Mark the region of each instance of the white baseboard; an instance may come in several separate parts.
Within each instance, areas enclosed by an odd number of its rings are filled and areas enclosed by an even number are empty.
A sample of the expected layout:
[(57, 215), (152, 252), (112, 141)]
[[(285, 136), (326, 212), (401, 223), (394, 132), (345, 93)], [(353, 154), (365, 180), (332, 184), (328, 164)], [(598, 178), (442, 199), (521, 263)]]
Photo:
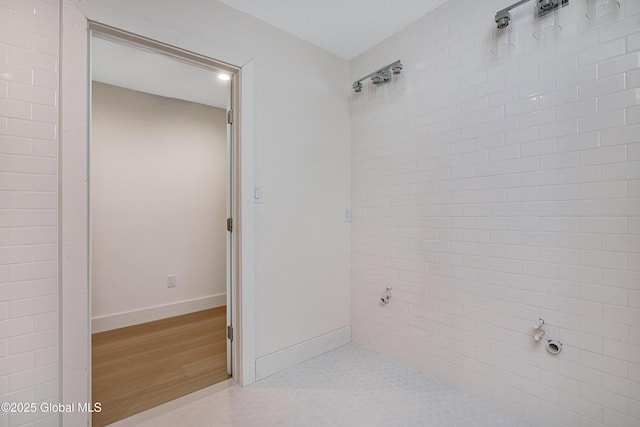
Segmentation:
[(181, 315), (226, 305), (226, 293), (164, 305), (110, 315), (92, 318), (92, 334), (148, 322)]
[(293, 346), (256, 359), (256, 380), (260, 380), (276, 373), (351, 342), (351, 326), (347, 326)]

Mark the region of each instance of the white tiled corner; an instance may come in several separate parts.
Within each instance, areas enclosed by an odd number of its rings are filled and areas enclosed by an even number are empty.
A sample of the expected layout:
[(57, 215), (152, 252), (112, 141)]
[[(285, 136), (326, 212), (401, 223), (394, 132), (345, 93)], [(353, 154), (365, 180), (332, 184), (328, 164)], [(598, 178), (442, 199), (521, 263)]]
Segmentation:
[[(0, 317), (0, 347), (4, 353), (0, 375), (0, 390), (4, 401), (16, 402), (57, 400), (58, 389), (57, 274), (56, 226), (57, 186), (57, 109), (58, 85), (58, 2), (37, 0), (15, 1), (4, 1), (0, 6), (0, 77), (0, 114), (3, 118), (0, 124), (0, 200), (0, 236), (0, 272), (0, 298), (4, 315)], [(44, 413), (30, 415), (10, 414), (0, 416), (0, 425), (57, 425), (59, 417)], [(46, 279), (52, 280), (55, 286), (43, 287), (37, 284)], [(42, 330), (42, 316), (46, 317), (47, 331)], [(33, 148), (48, 146), (47, 152)]]
[[(517, 48), (502, 58), (490, 54), (492, 23), (462, 30), (448, 22), (467, 22), (493, 16), (500, 4), (454, 0), (353, 61), (353, 70), (386, 56), (400, 57), (405, 67), (398, 80), (406, 79), (401, 97), (384, 86), (377, 89), (374, 103), (361, 94), (352, 94), (352, 148), (353, 200), (352, 271), (368, 271), (368, 275), (353, 277), (352, 322), (354, 342), (366, 345), (506, 407), (516, 406), (534, 425), (580, 426), (629, 425), (640, 421), (628, 403), (639, 400), (640, 378), (628, 370), (637, 354), (638, 295), (640, 242), (636, 239), (640, 225), (639, 103), (640, 65), (638, 30), (640, 8), (626, 1), (617, 13), (594, 22), (585, 18), (585, 1), (573, 1), (558, 13), (564, 29), (557, 41), (538, 43), (531, 38), (535, 21), (524, 10), (513, 26)], [(509, 315), (532, 321), (544, 316), (551, 336), (564, 342), (564, 351), (554, 358), (532, 340), (530, 326), (513, 332), (510, 318), (500, 314), (503, 307)], [(381, 284), (398, 286), (405, 281), (410, 282), (406, 318), (391, 314), (401, 307), (379, 307), (371, 297), (381, 292)], [(486, 382), (473, 368), (479, 363), (511, 365), (514, 377), (495, 374)], [(390, 177), (371, 158), (373, 147), (380, 152), (391, 146), (386, 161), (405, 166)], [(407, 257), (423, 263), (425, 271), (402, 279), (396, 266)], [(409, 140), (402, 140), (388, 132), (399, 118), (406, 125)], [(424, 181), (409, 181), (411, 166), (420, 157)], [(466, 261), (460, 250), (472, 244), (481, 260)], [(419, 65), (435, 70), (427, 80), (416, 82)], [(461, 63), (478, 75), (475, 79), (452, 71)], [(478, 245), (475, 232), (489, 230), (489, 244)], [(464, 56), (457, 46), (473, 44), (474, 56)], [(418, 335), (433, 335), (424, 349), (415, 342)], [(402, 226), (389, 220), (394, 214), (406, 218)], [(415, 347), (422, 350), (423, 361), (416, 363)], [(451, 293), (456, 293), (456, 311), (451, 310)], [(423, 125), (442, 120), (438, 128)], [(405, 203), (394, 203), (401, 194)]]

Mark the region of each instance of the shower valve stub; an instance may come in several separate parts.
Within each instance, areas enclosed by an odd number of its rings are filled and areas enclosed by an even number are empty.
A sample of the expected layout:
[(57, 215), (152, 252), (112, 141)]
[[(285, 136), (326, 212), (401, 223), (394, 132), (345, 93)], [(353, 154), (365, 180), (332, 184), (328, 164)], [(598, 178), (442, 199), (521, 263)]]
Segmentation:
[(389, 304), (391, 296), (391, 292), (392, 288), (391, 287), (387, 287), (385, 293), (380, 299), (380, 303), (381, 305), (385, 305)]
[(545, 323), (543, 319), (540, 318), (533, 326), (534, 329), (540, 329), (544, 324)]
[(541, 318), (539, 318), (537, 322), (533, 324), (533, 329), (536, 331), (533, 337), (536, 342), (538, 342), (545, 336), (546, 332), (543, 328), (545, 321)]

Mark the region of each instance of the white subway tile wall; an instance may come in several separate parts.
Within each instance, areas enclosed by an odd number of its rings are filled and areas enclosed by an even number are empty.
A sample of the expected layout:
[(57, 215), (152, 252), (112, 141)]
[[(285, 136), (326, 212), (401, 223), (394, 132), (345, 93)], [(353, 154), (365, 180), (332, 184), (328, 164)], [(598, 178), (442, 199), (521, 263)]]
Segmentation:
[[(640, 0), (627, 0), (611, 15), (594, 21), (585, 18), (586, 0), (572, 0), (557, 16), (563, 30), (553, 42), (532, 38), (535, 26), (531, 4), (514, 10), (512, 24), (516, 47), (503, 57), (490, 54), (493, 15), (512, 1), (453, 0), (352, 61), (353, 79), (400, 58), (404, 65), (403, 73), (388, 84), (377, 88), (366, 81), (362, 93), (352, 95), (352, 325), (354, 342), (373, 348), (513, 412), (538, 426), (640, 426), (640, 126)], [(538, 317), (545, 319), (546, 338), (559, 339), (565, 346), (555, 357), (531, 337)], [(383, 307), (377, 302), (387, 286), (393, 286), (391, 303)]]
[[(22, 403), (58, 402), (58, 341), (57, 180), (58, 72), (59, 8), (57, 0), (0, 0), (0, 401)], [(12, 413), (0, 415), (0, 426), (57, 426), (58, 414), (45, 413), (38, 410), (34, 413)]]

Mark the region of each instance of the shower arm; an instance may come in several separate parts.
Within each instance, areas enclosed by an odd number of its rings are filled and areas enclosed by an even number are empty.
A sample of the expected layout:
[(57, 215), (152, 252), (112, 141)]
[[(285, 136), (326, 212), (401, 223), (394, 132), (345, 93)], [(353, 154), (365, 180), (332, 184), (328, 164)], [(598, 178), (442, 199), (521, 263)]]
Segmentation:
[[(363, 81), (369, 78), (375, 77), (377, 75), (381, 73), (386, 73), (390, 71), (390, 70), (395, 74), (397, 73), (393, 72), (394, 67), (395, 68), (402, 68), (401, 60), (398, 60), (369, 74), (357, 80), (353, 83), (353, 87), (357, 86), (359, 84)], [(526, 1), (530, 1), (528, 0), (523, 0)]]
[(531, 0), (521, 0), (499, 11), (498, 14), (500, 13), (507, 12), (521, 5), (530, 1)]
[[(561, 7), (567, 6), (569, 4), (569, 0), (537, 0), (537, 5), (535, 9), (536, 13), (536, 17), (541, 17), (546, 15)], [(511, 10), (521, 5), (530, 1), (531, 0), (521, 0), (497, 12), (495, 16), (495, 21), (497, 24), (498, 29), (506, 28), (509, 24), (511, 18), (510, 11)]]

